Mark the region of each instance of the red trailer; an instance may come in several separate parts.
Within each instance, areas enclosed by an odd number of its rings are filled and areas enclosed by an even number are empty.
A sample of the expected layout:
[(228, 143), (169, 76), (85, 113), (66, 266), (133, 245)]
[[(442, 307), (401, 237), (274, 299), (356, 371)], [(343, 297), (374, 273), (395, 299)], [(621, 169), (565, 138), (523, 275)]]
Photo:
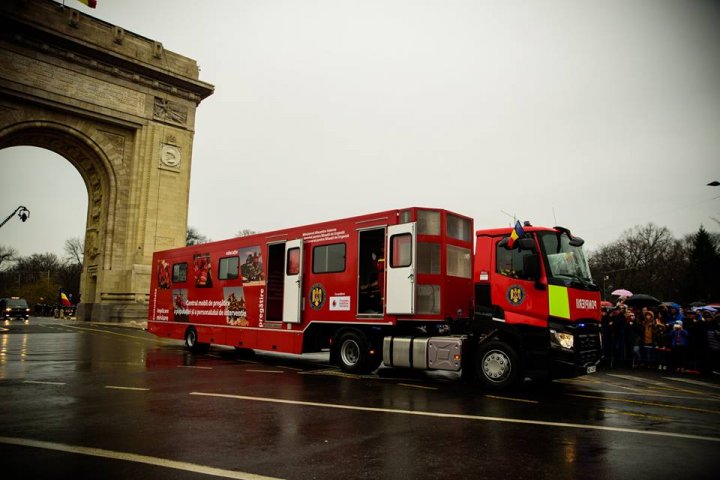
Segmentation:
[[(538, 232), (530, 230), (516, 250), (534, 252), (535, 264), (533, 287), (505, 281), (506, 275), (495, 275), (495, 245), (510, 234), (509, 229), (493, 231), (473, 274), (473, 221), (468, 217), (440, 209), (414, 207), (388, 211), (154, 253), (148, 331), (159, 336), (184, 340), (191, 350), (213, 344), (298, 354), (329, 349), (332, 361), (348, 372), (370, 372), (384, 362), (387, 366), (458, 371), (478, 377), (489, 387), (503, 388), (521, 381), (534, 355), (543, 355), (543, 375), (559, 375), (549, 365), (552, 335), (565, 335), (579, 324), (592, 323), (595, 315), (552, 319), (544, 302), (531, 300), (547, 294), (547, 283), (557, 281), (540, 265), (547, 261)], [(506, 305), (507, 289), (519, 286), (534, 316), (516, 312), (518, 305)], [(572, 374), (584, 373), (599, 360), (599, 336), (596, 359), (593, 352), (581, 366), (573, 361)], [(599, 321), (599, 294), (596, 287), (594, 292), (578, 294), (578, 298), (596, 300)], [(485, 345), (494, 345), (494, 356), (486, 358)], [(538, 336), (545, 336), (544, 351), (535, 344)], [(498, 346), (506, 346), (509, 350), (497, 354)], [(477, 294), (488, 304), (476, 304)], [(526, 342), (528, 335), (536, 340)]]

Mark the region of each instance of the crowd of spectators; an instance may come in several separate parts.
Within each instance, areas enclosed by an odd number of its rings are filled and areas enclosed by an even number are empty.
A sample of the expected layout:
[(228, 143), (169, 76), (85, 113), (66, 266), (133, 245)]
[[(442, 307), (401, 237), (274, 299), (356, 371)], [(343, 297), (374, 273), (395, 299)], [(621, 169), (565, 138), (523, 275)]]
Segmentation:
[(644, 368), (681, 373), (710, 375), (714, 372), (720, 375), (720, 309), (709, 307), (689, 307), (685, 308), (673, 303), (665, 303), (655, 307), (632, 307), (625, 304), (625, 299), (621, 297), (615, 306), (603, 309), (602, 326), (604, 356), (603, 363), (610, 368)]

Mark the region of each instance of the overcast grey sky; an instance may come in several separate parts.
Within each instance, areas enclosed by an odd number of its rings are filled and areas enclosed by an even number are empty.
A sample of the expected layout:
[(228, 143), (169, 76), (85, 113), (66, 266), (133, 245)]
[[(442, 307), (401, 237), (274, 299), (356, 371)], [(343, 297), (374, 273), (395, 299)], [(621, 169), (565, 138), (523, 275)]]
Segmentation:
[[(649, 222), (668, 227), (677, 237), (697, 231), (702, 223), (709, 231), (720, 232), (720, 188), (705, 185), (720, 178), (720, 1), (642, 0), (415, 1), (407, 0), (244, 0), (200, 2), (196, 0), (99, 0), (95, 11), (69, 0), (67, 5), (164, 44), (164, 48), (198, 60), (202, 80), (215, 85), (217, 91), (199, 106), (193, 155), (189, 224), (214, 240), (230, 237), (242, 227), (263, 231), (382, 210), (416, 205), (446, 208), (473, 217), (477, 228), (510, 225), (509, 213), (536, 224), (568, 226), (593, 248), (617, 239), (624, 230)], [(14, 247), (22, 254), (50, 251), (61, 253), (66, 238), (83, 236), (88, 194), (78, 173), (63, 159), (40, 149), (14, 148), (0, 151), (0, 214), (3, 218), (21, 203), (33, 212), (27, 224), (13, 219), (0, 232), (0, 244)]]

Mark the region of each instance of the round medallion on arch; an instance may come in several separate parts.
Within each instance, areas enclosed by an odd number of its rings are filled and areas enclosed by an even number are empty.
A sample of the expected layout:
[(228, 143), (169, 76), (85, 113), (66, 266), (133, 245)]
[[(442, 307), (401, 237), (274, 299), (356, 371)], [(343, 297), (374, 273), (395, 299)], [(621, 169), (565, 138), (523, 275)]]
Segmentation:
[(181, 153), (179, 148), (175, 146), (171, 145), (163, 144), (161, 150), (160, 160), (162, 165), (168, 167), (175, 168), (179, 168), (181, 160)]

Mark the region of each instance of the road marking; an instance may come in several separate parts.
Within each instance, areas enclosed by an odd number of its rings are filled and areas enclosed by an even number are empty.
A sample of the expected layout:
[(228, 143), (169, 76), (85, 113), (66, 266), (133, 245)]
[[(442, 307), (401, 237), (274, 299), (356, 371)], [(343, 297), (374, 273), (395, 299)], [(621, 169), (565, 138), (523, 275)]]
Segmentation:
[(65, 325), (66, 327), (83, 331), (95, 332), (109, 334), (124, 337), (131, 338), (135, 340), (151, 341), (157, 343), (169, 343), (166, 340), (158, 337), (149, 338), (138, 336), (124, 334), (105, 330), (89, 328), (80, 327), (71, 325)]
[(19, 446), (37, 448), (64, 452), (126, 461), (145, 464), (226, 478), (245, 480), (280, 480), (276, 477), (272, 477), (243, 472), (229, 470), (162, 458), (97, 448), (79, 446), (12, 437), (0, 437), (0, 443)]
[(250, 369), (246, 369), (247, 372), (263, 373), (267, 373), (284, 374), (285, 372), (277, 370), (268, 370)]
[(655, 407), (674, 409), (705, 413), (720, 414), (720, 410), (715, 410), (705, 409), (660, 403), (648, 402), (635, 400), (616, 398), (593, 395), (585, 395), (568, 393), (567, 395), (581, 398), (600, 399), (602, 400), (636, 404)]
[(430, 387), (421, 385), (413, 384), (402, 383), (398, 383), (399, 386), (403, 386), (415, 388), (430, 390), (438, 390), (438, 388), (434, 387)]
[(26, 380), (22, 382), (24, 383), (33, 384), (55, 385), (66, 385), (66, 383), (65, 382), (61, 382), (41, 381)]
[(652, 420), (660, 420), (667, 421), (672, 419), (670, 417), (666, 417), (648, 414), (633, 412), (619, 410), (613, 409), (599, 409), (600, 412), (611, 414), (616, 414), (644, 418)]
[(531, 400), (500, 396), (490, 395), (485, 395), (485, 397), (495, 399), (506, 400), (520, 402), (535, 404), (539, 404), (541, 402)]
[(314, 370), (304, 371), (298, 372), (298, 374), (305, 375), (312, 375), (333, 376), (350, 379), (356, 380), (365, 378), (368, 379), (379, 379), (381, 378), (370, 375), (362, 375), (347, 373), (340, 371), (336, 369), (322, 369), (320, 370)]
[(642, 396), (647, 397), (660, 397), (668, 399), (699, 400), (713, 402), (720, 402), (720, 398), (708, 397), (700, 399), (696, 396), (690, 396), (670, 395), (663, 393), (650, 393), (618, 391), (602, 390), (593, 390), (589, 391), (577, 391), (580, 393), (589, 395), (590, 394), (596, 394), (600, 393), (607, 394), (630, 395)]
[(695, 385), (707, 387), (709, 388), (720, 389), (720, 385), (717, 385), (709, 383), (691, 379), (672, 377), (662, 377), (667, 380), (683, 382)]
[(147, 388), (132, 387), (116, 386), (106, 385), (105, 388), (108, 389), (124, 390), (139, 391), (148, 391), (151, 389)]
[(275, 365), (276, 368), (280, 368), (289, 370), (301, 372), (305, 370), (302, 368), (298, 368), (280, 365)]
[(203, 369), (210, 370), (214, 368), (212, 367), (200, 366), (182, 365), (177, 365), (178, 368), (186, 368), (199, 369)]
[(658, 431), (652, 431), (587, 424), (579, 424), (510, 418), (481, 416), (464, 414), (457, 414), (434, 412), (356, 406), (343, 404), (336, 404), (277, 399), (273, 398), (199, 392), (191, 392), (189, 395), (193, 395), (272, 403), (349, 410), (371, 412), (411, 415), (428, 417), (462, 419), (467, 420), (544, 426), (629, 433), (644, 435), (690, 439), (716, 442), (720, 442), (720, 437), (713, 437)]
[(608, 385), (614, 387), (630, 390), (634, 392), (641, 392), (642, 390), (635, 388), (623, 385), (616, 383), (605, 381), (600, 380), (588, 379), (581, 377), (583, 381), (580, 381), (580, 378), (576, 379), (562, 379), (558, 382), (563, 383), (572, 384), (579, 383), (583, 383), (587, 384), (589, 383), (601, 385)]
[(658, 390), (663, 390), (679, 392), (687, 393), (705, 396), (708, 394), (695, 390), (689, 390), (671, 386), (665, 383), (633, 376), (625, 375), (607, 374), (615, 377), (627, 380), (636, 381), (654, 386)]

